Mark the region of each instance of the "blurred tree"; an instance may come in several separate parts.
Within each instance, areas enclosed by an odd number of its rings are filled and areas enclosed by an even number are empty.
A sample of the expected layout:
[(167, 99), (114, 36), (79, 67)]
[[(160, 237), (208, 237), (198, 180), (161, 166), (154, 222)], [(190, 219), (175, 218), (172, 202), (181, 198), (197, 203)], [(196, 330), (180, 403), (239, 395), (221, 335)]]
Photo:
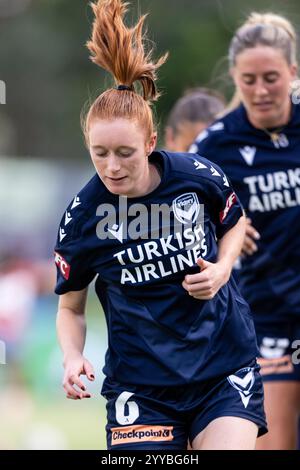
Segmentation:
[[(107, 76), (89, 61), (85, 43), (89, 36), (92, 16), (88, 0), (27, 0), (0, 0), (0, 80), (4, 80), (7, 86), (7, 105), (0, 105), (0, 132), (7, 132), (7, 138), (0, 136), (0, 152), (9, 155), (29, 155), (60, 159), (81, 159), (87, 154), (81, 134), (79, 117), (81, 109), (89, 97), (93, 98), (109, 84)], [(300, 18), (300, 5), (298, 0), (249, 0), (243, 4), (238, 0), (132, 0), (132, 13), (128, 16), (134, 20), (138, 12), (150, 12), (147, 23), (151, 38), (157, 45), (157, 56), (168, 49), (171, 57), (161, 70), (159, 85), (164, 93), (156, 107), (157, 120), (162, 124), (173, 103), (185, 88), (196, 85), (217, 86), (228, 96), (230, 92), (229, 79), (223, 79), (227, 66), (225, 58), (232, 33), (251, 10), (270, 10), (285, 14), (291, 18), (297, 28)], [(9, 5), (15, 4), (18, 8), (7, 10)]]

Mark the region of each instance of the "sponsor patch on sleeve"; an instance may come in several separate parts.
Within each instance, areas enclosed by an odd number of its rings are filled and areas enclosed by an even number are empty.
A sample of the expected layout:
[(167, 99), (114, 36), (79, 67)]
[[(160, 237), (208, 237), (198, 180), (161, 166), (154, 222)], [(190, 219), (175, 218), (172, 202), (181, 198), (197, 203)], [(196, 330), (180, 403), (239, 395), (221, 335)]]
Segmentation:
[(224, 210), (220, 212), (220, 222), (223, 223), (227, 216), (230, 210), (235, 203), (237, 199), (236, 194), (233, 192), (232, 192), (227, 199), (226, 204)]
[(55, 259), (55, 263), (60, 270), (63, 277), (67, 280), (69, 279), (70, 271), (70, 266), (67, 262), (59, 253), (55, 252), (54, 251)]

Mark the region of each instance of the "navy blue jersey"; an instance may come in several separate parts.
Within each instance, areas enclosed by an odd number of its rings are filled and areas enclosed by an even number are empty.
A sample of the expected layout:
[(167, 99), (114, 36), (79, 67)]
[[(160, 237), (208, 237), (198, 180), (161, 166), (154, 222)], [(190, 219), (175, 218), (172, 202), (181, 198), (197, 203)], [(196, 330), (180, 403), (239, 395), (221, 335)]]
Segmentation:
[[(182, 286), (185, 274), (200, 272), (195, 260), (201, 257), (213, 263), (217, 257), (217, 240), (236, 224), (243, 213), (240, 204), (225, 175), (218, 166), (203, 158), (190, 154), (172, 154), (165, 152), (155, 152), (150, 156), (151, 162), (161, 167), (162, 177), (159, 186), (151, 193), (142, 197), (126, 199), (110, 193), (96, 174), (67, 208), (60, 226), (56, 248), (56, 262), (58, 269), (56, 293), (60, 294), (85, 288), (96, 276), (96, 291), (104, 310), (108, 327), (108, 344), (104, 372), (109, 377), (122, 383), (157, 385), (164, 386), (200, 382), (206, 379), (227, 374), (248, 363), (256, 356), (257, 350), (253, 324), (248, 305), (240, 295), (232, 279), (209, 301), (198, 300), (190, 296)], [(158, 206), (166, 211), (160, 219), (156, 218)], [(137, 237), (132, 236), (135, 229), (141, 231)]]
[(218, 121), (200, 135), (191, 149), (219, 164), (229, 177), (248, 215), (252, 219), (253, 225), (261, 234), (261, 239), (258, 243), (258, 250), (254, 255), (243, 258), (240, 276), (242, 292), (249, 303), (256, 322), (266, 323), (281, 320), (287, 316), (300, 316), (300, 144), (300, 105), (293, 105), (291, 119), (288, 125), (278, 131), (280, 137), (273, 142), (265, 131), (254, 128), (248, 120), (245, 109), (242, 105)]

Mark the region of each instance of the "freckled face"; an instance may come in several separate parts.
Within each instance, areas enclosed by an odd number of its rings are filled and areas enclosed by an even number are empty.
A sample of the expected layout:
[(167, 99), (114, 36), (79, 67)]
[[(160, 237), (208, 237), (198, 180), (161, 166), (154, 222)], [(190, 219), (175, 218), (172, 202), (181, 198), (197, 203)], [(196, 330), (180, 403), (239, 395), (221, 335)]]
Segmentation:
[(151, 186), (152, 174), (148, 159), (148, 155), (154, 150), (156, 142), (156, 135), (154, 134), (148, 139), (146, 138), (145, 131), (134, 121), (122, 118), (113, 120), (95, 120), (90, 124), (89, 133), (89, 144), (91, 157), (96, 170), (100, 178), (110, 192), (114, 194), (130, 197), (136, 197), (145, 194)]

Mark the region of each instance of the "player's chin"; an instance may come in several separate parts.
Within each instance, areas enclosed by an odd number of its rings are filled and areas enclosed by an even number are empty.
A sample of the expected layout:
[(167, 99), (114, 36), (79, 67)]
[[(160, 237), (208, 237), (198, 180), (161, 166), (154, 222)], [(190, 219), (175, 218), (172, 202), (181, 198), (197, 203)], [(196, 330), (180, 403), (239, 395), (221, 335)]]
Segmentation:
[(108, 191), (112, 194), (119, 196), (126, 196), (126, 193), (124, 191), (118, 190), (112, 189), (114, 188), (107, 187)]
[(125, 187), (124, 189), (119, 187), (117, 188), (112, 185), (106, 185), (107, 190), (111, 193), (120, 196), (125, 196), (127, 193)]
[(107, 180), (105, 181), (105, 185), (109, 192), (113, 194), (120, 195), (124, 195), (128, 194), (129, 190), (127, 178), (123, 178), (122, 180), (115, 180), (117, 181)]
[(277, 113), (275, 108), (274, 105), (273, 106), (269, 106), (264, 108), (257, 108), (253, 110), (253, 114), (257, 122), (259, 122), (262, 127), (273, 127), (274, 122), (276, 122), (277, 118)]

